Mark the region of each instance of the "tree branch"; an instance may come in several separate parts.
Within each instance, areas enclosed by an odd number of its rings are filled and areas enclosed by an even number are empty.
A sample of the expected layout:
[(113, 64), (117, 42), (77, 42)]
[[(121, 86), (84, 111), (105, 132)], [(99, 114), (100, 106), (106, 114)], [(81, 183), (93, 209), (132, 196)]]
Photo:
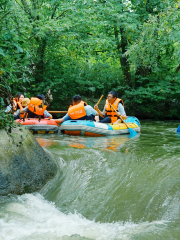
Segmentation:
[(4, 16), (0, 18), (0, 21), (7, 16), (10, 12), (11, 11), (7, 12)]
[(64, 12), (65, 14), (67, 10), (66, 9), (63, 13), (62, 11), (62, 14), (55, 18), (58, 19), (62, 16), (63, 16)]
[(180, 63), (176, 69), (176, 72), (177, 74), (180, 69)]
[(21, 0), (22, 5), (20, 4), (18, 4), (20, 3), (16, 0), (15, 1), (20, 7), (23, 11), (29, 15), (30, 15), (30, 16), (33, 20), (33, 17), (26, 1), (27, 0)]
[(60, 4), (57, 4), (54, 9), (51, 16), (51, 19), (53, 19), (57, 8), (59, 5)]

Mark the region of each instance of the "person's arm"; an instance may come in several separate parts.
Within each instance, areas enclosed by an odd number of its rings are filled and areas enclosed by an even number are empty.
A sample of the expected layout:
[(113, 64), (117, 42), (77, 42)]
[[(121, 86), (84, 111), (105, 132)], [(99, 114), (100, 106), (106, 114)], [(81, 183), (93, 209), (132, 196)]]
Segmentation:
[(6, 107), (5, 113), (9, 113), (12, 109), (11, 103), (10, 105)]
[(127, 119), (126, 113), (124, 107), (120, 102), (118, 105), (118, 109), (119, 113), (123, 119)]
[(71, 119), (68, 114), (68, 112), (63, 118), (55, 119), (51, 119), (53, 120), (57, 123), (63, 123), (63, 122)]
[(105, 111), (103, 109), (103, 112), (99, 110), (98, 106), (96, 105), (95, 104), (94, 108), (102, 118), (103, 117), (106, 115), (102, 113)]
[(13, 115), (15, 117), (19, 116), (22, 112), (27, 112), (28, 108), (29, 107), (26, 107), (20, 110), (19, 108)]
[(44, 118), (47, 118), (52, 119), (52, 115), (46, 110), (45, 109), (43, 116), (44, 114)]
[(27, 112), (28, 110), (28, 106), (27, 106), (19, 111), (21, 112), (19, 113)]
[(94, 115), (94, 116), (98, 115), (97, 111), (93, 109), (90, 105), (88, 105), (84, 107), (86, 112), (87, 116)]
[[(121, 116), (123, 119), (127, 119), (126, 113), (124, 108), (122, 104), (120, 102), (118, 105), (118, 109), (117, 116)], [(121, 121), (121, 119), (118, 119), (114, 124), (120, 123)]]
[(25, 114), (28, 110), (28, 106), (20, 110), (19, 108), (13, 115), (15, 118), (21, 114), (21, 113), (25, 112)]

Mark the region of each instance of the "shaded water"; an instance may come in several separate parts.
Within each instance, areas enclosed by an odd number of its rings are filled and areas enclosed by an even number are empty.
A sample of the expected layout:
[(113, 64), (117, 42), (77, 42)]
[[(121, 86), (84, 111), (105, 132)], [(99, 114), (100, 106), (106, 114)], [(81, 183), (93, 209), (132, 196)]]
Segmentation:
[(75, 136), (57, 135), (36, 135), (37, 139), (41, 145), (47, 148), (53, 155), (56, 160), (59, 167), (59, 172), (55, 178), (49, 182), (39, 193), (17, 196), (1, 197), (0, 202), (0, 239), (10, 240), (14, 239), (23, 240), (57, 239), (68, 240), (117, 240), (121, 239), (125, 240), (140, 239), (180, 239), (180, 165), (180, 136), (176, 132), (179, 123), (175, 121), (160, 122), (146, 121), (141, 121), (142, 128), (142, 132), (132, 139), (129, 135), (114, 137), (102, 137), (96, 138)]

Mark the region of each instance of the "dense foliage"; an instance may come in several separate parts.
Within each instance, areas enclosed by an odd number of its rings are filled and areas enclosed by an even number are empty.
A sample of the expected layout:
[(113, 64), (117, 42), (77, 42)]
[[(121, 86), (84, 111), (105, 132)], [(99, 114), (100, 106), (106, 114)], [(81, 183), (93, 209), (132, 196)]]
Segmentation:
[(80, 0), (74, 1), (60, 0), (2, 0), (0, 4), (0, 63), (0, 86), (7, 89), (7, 93), (0, 91), (1, 106), (10, 97), (10, 93), (22, 92), (28, 97), (41, 93), (45, 93), (50, 88), (54, 99), (50, 107), (55, 110), (66, 110), (74, 94), (79, 94), (88, 99), (91, 104), (103, 94), (106, 95), (111, 89), (115, 89), (124, 100), (127, 114), (154, 118), (158, 119), (167, 118), (179, 118), (180, 104), (180, 77), (179, 73), (180, 65), (180, 28), (179, 24), (180, 12), (180, 2), (176, 0), (151, 0), (134, 0), (128, 1), (118, 0), (88, 0), (84, 1)]
[(9, 132), (11, 132), (11, 128), (13, 128), (17, 126), (16, 121), (15, 123), (13, 115), (9, 114), (7, 114), (2, 110), (0, 110), (0, 129), (5, 129)]

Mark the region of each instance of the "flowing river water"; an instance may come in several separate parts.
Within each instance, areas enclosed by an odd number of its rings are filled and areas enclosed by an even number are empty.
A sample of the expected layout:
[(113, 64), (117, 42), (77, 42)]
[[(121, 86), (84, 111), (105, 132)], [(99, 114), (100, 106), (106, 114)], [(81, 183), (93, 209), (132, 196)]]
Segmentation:
[(20, 196), (14, 195), (0, 198), (0, 240), (57, 240), (137, 240), (180, 239), (180, 136), (176, 131), (179, 124), (177, 121), (155, 121), (143, 120), (141, 123), (141, 133), (131, 139), (129, 135), (114, 137), (102, 137), (96, 138), (88, 137), (60, 135), (56, 134), (52, 135), (35, 135), (38, 142), (52, 153), (57, 163), (59, 170), (55, 178), (48, 182), (40, 192), (32, 194), (25, 194)]

